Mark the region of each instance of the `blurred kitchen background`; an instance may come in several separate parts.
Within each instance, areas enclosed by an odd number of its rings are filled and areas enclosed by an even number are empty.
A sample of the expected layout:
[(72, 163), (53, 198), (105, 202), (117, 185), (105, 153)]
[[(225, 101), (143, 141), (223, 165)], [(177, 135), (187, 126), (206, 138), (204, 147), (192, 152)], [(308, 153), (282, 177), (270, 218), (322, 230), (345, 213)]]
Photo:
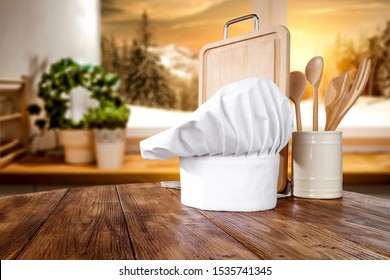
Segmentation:
[[(178, 123), (198, 107), (198, 55), (203, 45), (222, 39), (224, 23), (233, 18), (252, 13), (258, 14), (260, 18), (260, 29), (280, 24), (287, 25), (291, 34), (291, 70), (304, 71), (306, 63), (314, 56), (323, 56), (325, 63), (324, 74), (320, 89), (320, 95), (322, 102), (330, 79), (348, 70), (353, 80), (361, 57), (369, 57), (373, 61), (370, 79), (363, 95), (340, 124), (345, 140), (344, 151), (359, 153), (389, 153), (390, 147), (390, 0), (326, 0), (322, 1), (300, 0), (193, 0), (186, 1), (172, 0), (159, 1), (155, 0), (0, 0), (0, 77), (19, 77), (26, 74), (30, 79), (28, 102), (37, 100), (36, 87), (42, 73), (52, 62), (64, 57), (70, 57), (82, 63), (102, 64), (107, 71), (117, 73), (121, 79), (120, 93), (132, 110), (127, 129), (127, 138), (143, 139)], [(89, 103), (88, 93), (72, 96), (71, 115), (78, 119)], [(309, 87), (302, 105), (303, 130), (311, 129), (311, 93)], [(35, 152), (47, 149), (54, 145), (53, 135), (47, 134), (31, 142), (30, 151)], [(229, 36), (252, 32), (252, 21), (232, 26)], [(390, 182), (366, 189), (381, 196), (390, 196)], [(137, 141), (128, 141), (127, 152), (138, 152)], [(320, 112), (320, 128), (324, 128), (325, 114), (323, 108)], [(7, 100), (0, 100), (2, 113), (7, 106)], [(12, 128), (3, 126), (2, 137)], [(30, 136), (38, 131), (31, 123)], [(9, 186), (2, 184), (0, 175), (0, 188), (6, 190)], [(359, 185), (356, 190), (363, 191)], [(39, 189), (34, 185), (33, 190)]]

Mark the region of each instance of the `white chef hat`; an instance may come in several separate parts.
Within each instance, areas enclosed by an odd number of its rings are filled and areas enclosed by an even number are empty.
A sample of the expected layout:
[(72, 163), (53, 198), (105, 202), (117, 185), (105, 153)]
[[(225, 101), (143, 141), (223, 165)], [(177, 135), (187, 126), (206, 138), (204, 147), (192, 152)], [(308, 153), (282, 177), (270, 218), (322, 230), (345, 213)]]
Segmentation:
[(181, 200), (183, 204), (207, 210), (242, 211), (256, 211), (270, 209), (276, 206), (277, 188), (279, 165), (279, 153), (288, 142), (292, 134), (293, 122), (293, 110), (288, 99), (270, 79), (263, 77), (255, 77), (229, 84), (223, 87), (212, 97), (202, 105), (183, 123), (144, 140), (140, 144), (142, 157), (146, 159), (167, 159), (180, 156)]

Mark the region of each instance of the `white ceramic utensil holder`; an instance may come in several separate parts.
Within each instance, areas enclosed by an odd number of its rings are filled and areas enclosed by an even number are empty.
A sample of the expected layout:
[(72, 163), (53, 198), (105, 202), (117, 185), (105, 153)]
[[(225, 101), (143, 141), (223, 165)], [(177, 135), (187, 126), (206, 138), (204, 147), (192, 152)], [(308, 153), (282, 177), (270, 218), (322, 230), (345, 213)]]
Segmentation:
[(306, 131), (304, 132), (294, 132), (292, 136), (292, 167), (293, 189), (293, 195), (298, 197), (322, 199), (332, 199), (342, 197), (343, 186), (342, 159), (342, 131)]

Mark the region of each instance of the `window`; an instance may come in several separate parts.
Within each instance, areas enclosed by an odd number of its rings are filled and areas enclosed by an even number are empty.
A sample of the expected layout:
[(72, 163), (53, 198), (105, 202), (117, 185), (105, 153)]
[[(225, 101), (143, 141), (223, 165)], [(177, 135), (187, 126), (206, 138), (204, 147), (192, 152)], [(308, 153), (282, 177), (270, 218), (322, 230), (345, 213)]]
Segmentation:
[[(223, 27), (226, 21), (247, 14), (253, 13), (253, 0), (219, 0), (211, 1), (207, 0), (185, 1), (172, 0), (162, 1), (153, 0), (145, 1), (127, 1), (115, 0), (113, 1), (102, 1), (101, 9), (102, 51), (102, 62), (106, 69), (120, 74), (122, 82), (121, 94), (127, 99), (132, 109), (129, 125), (129, 135), (134, 138), (144, 138), (174, 125), (179, 122), (198, 107), (198, 54), (203, 45), (223, 39)], [(252, 31), (252, 22), (247, 22), (236, 26), (230, 30), (231, 36)]]
[[(320, 101), (323, 101), (330, 80), (343, 72), (348, 71), (352, 81), (361, 57), (366, 55), (374, 59), (377, 52), (374, 47), (382, 48), (382, 55), (379, 59), (386, 66), (373, 66), (372, 76), (364, 94), (352, 108), (340, 124), (338, 129), (343, 131), (346, 150), (390, 150), (390, 70), (389, 45), (390, 31), (390, 5), (385, 1), (376, 0), (344, 1), (276, 0), (243, 0), (187, 1), (184, 6), (182, 1), (174, 0), (161, 1), (153, 0), (146, 1), (102, 0), (102, 21), (103, 63), (108, 69), (120, 72), (124, 81), (122, 92), (129, 101), (133, 110), (129, 126), (129, 136), (141, 139), (163, 130), (178, 123), (197, 107), (197, 65), (199, 49), (204, 45), (222, 39), (223, 26), (227, 20), (246, 14), (256, 12), (260, 17), (260, 27), (282, 24), (288, 26), (291, 34), (291, 71), (298, 70), (304, 72), (306, 64), (312, 57), (319, 55), (324, 58), (325, 67), (320, 89)], [(137, 73), (133, 66), (137, 63), (135, 40), (141, 50), (146, 48), (152, 57), (148, 63), (159, 63), (154, 78), (161, 81), (163, 96), (152, 94), (147, 97), (137, 99), (131, 84), (132, 78), (126, 77), (129, 73), (135, 77)], [(312, 117), (311, 88), (309, 85), (306, 97), (302, 104), (302, 114), (304, 129), (310, 130)], [(250, 32), (253, 25), (249, 22), (234, 26), (229, 36)], [(320, 129), (324, 129), (325, 119), (325, 110), (320, 102)]]
[[(320, 93), (323, 99), (331, 79), (344, 72), (348, 71), (352, 81), (361, 57), (371, 57), (372, 63), (371, 77), (363, 94), (341, 122), (338, 129), (343, 131), (346, 150), (372, 151), (381, 150), (390, 151), (390, 43), (390, 4), (386, 1), (328, 1), (290, 0), (288, 8), (288, 25), (291, 35), (291, 71), (298, 70), (304, 72), (306, 64), (311, 58), (317, 55), (323, 56), (325, 67), (320, 89)], [(312, 104), (309, 86), (306, 100), (302, 102), (302, 118), (304, 129), (311, 129), (312, 111)], [(320, 103), (320, 128), (324, 128), (325, 120), (325, 111)]]

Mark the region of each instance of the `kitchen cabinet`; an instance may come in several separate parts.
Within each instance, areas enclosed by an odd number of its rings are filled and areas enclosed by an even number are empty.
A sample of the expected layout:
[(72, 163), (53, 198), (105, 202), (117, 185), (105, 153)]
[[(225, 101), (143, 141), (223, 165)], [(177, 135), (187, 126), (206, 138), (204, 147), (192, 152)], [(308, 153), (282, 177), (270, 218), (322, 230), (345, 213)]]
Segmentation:
[(6, 79), (0, 78), (0, 169), (12, 162), (22, 155), (27, 152), (28, 146), (28, 129), (26, 105), (26, 101), (29, 84), (27, 76), (23, 76), (19, 79)]

